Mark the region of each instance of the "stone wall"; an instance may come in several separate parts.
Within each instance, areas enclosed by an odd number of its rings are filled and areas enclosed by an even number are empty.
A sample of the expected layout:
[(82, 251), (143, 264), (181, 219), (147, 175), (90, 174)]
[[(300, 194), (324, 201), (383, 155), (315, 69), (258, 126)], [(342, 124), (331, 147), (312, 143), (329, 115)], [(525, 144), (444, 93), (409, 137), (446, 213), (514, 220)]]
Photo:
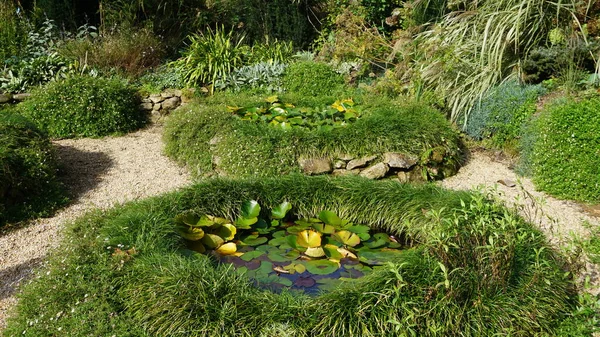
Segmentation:
[(5, 94), (0, 94), (0, 104), (13, 104), (21, 102), (31, 96), (31, 94), (27, 93), (23, 93), (15, 94), (3, 93)]
[(186, 103), (190, 100), (187, 96), (183, 94), (182, 90), (174, 89), (168, 89), (159, 94), (151, 94), (142, 98), (142, 103), (140, 104), (140, 108), (145, 111), (150, 113), (153, 121), (155, 121), (168, 114), (177, 108), (181, 105)]

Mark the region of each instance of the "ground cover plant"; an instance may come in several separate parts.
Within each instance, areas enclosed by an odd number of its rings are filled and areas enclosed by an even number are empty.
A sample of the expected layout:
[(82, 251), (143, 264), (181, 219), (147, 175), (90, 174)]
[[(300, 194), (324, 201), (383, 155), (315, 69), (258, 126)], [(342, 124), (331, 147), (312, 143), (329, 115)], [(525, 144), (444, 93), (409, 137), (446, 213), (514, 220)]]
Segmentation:
[[(70, 226), (66, 240), (39, 276), (23, 289), (17, 315), (9, 323), (6, 335), (48, 335), (60, 331), (75, 336), (94, 334), (117, 334), (121, 336), (250, 336), (269, 335), (278, 329), (291, 336), (388, 335), (392, 336), (413, 335), (424, 336), (551, 335), (576, 302), (569, 274), (562, 268), (561, 259), (547, 244), (542, 234), (510, 211), (476, 194), (446, 191), (431, 185), (416, 186), (355, 178), (334, 179), (293, 175), (281, 178), (245, 181), (211, 180), (171, 194), (88, 215)], [(292, 207), (286, 214), (306, 218), (315, 218), (326, 209), (345, 219), (407, 239), (412, 243), (406, 252), (363, 278), (345, 281), (334, 289), (313, 296), (284, 290), (279, 294), (256, 287), (247, 276), (205, 254), (189, 253), (184, 240), (176, 230), (174, 218), (189, 211), (243, 222), (253, 217), (271, 217), (270, 210), (281, 210), (281, 200), (287, 200)], [(245, 205), (247, 200), (257, 200), (262, 207), (259, 211)]]
[(313, 96), (332, 95), (343, 90), (344, 79), (342, 75), (338, 74), (332, 67), (327, 64), (313, 61), (303, 61), (290, 64), (285, 71), (282, 78), (284, 89), (297, 94), (305, 96)]
[(66, 202), (64, 191), (57, 178), (57, 167), (52, 146), (46, 134), (35, 127), (33, 123), (18, 114), (0, 109), (0, 227), (8, 221), (13, 222), (29, 218), (49, 215), (52, 211)]
[[(189, 168), (197, 176), (212, 174), (215, 157), (219, 160), (220, 173), (235, 176), (277, 176), (287, 173), (300, 172), (298, 159), (321, 157), (334, 159), (344, 155), (359, 157), (382, 154), (389, 151), (399, 151), (410, 154), (419, 159), (423, 175), (427, 178), (436, 178), (453, 174), (458, 166), (460, 155), (458, 135), (439, 112), (420, 104), (394, 101), (372, 96), (354, 99), (356, 111), (360, 107), (360, 117), (343, 127), (325, 128), (312, 130), (300, 127), (290, 127), (289, 130), (264, 123), (256, 123), (242, 120), (227, 110), (228, 106), (260, 106), (265, 97), (258, 96), (221, 94), (206, 99), (202, 104), (190, 105), (175, 112), (166, 123), (164, 134), (167, 154)], [(297, 108), (326, 107), (349, 98), (348, 96), (336, 97), (306, 97), (291, 95), (280, 95), (280, 101), (292, 104)]]
[(60, 138), (85, 137), (97, 137), (128, 132), (139, 128), (145, 124), (147, 117), (138, 109), (139, 99), (136, 89), (128, 85), (124, 80), (117, 78), (106, 78), (86, 76), (71, 76), (63, 80), (53, 82), (33, 92), (31, 97), (25, 102), (18, 106), (18, 111), (30, 119), (41, 129), (46, 130), (51, 137)]
[(556, 104), (548, 108), (535, 123), (537, 133), (533, 147), (532, 166), (534, 181), (539, 188), (559, 197), (583, 201), (600, 202), (600, 116), (598, 112), (600, 101), (597, 97), (579, 101), (568, 101), (562, 104)]

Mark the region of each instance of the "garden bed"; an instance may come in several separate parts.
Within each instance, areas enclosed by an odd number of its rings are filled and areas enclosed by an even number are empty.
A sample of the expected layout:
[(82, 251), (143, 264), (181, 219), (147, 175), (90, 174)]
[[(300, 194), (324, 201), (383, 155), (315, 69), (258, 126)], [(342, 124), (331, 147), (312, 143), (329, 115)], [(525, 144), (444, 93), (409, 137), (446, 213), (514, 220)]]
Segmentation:
[[(411, 334), (421, 336), (552, 335), (560, 321), (573, 308), (575, 292), (571, 281), (560, 263), (560, 257), (549, 248), (543, 235), (513, 213), (480, 196), (464, 192), (451, 192), (429, 185), (416, 186), (348, 177), (335, 179), (293, 175), (281, 178), (246, 181), (213, 180), (164, 196), (129, 204), (105, 213), (91, 214), (72, 225), (63, 244), (37, 279), (23, 289), (17, 311), (5, 332), (9, 335), (48, 335), (63, 333), (75, 336), (114, 334), (121, 336), (271, 336), (284, 334), (290, 336), (398, 336)], [(278, 293), (256, 287), (247, 275), (207, 255), (190, 252), (176, 229), (176, 216), (190, 211), (230, 219), (253, 215), (240, 210), (246, 200), (256, 200), (262, 207), (263, 216), (286, 200), (293, 206), (288, 212), (300, 218), (315, 218), (324, 210), (330, 210), (344, 219), (408, 239), (411, 243), (402, 255), (362, 278), (344, 281), (341, 285), (313, 296), (284, 289)]]
[(454, 174), (460, 165), (460, 143), (458, 134), (438, 111), (417, 103), (392, 101), (387, 99), (368, 97), (335, 97), (301, 98), (291, 95), (279, 97), (235, 96), (223, 94), (208, 99), (204, 102), (189, 105), (175, 112), (168, 121), (165, 128), (166, 152), (181, 163), (186, 164), (196, 176), (210, 176), (214, 175), (238, 177), (259, 176), (277, 176), (290, 173), (349, 175), (359, 175), (373, 179), (392, 177), (404, 181), (440, 179)]

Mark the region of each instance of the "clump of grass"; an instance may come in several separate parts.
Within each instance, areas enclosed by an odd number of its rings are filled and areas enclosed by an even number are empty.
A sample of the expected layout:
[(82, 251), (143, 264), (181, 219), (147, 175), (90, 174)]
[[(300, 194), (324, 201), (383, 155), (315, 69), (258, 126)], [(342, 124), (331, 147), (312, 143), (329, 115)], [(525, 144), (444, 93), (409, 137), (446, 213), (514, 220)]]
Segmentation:
[[(345, 154), (357, 157), (396, 151), (412, 154), (422, 159), (422, 166), (430, 165), (428, 155), (433, 148), (443, 149), (444, 160), (439, 164), (441, 175), (451, 175), (458, 166), (460, 152), (458, 135), (440, 113), (426, 106), (415, 103), (405, 103), (374, 97), (356, 97), (362, 109), (362, 117), (348, 126), (330, 131), (307, 130), (298, 128), (287, 130), (276, 129), (266, 124), (246, 122), (238, 119), (226, 110), (228, 105), (246, 106), (255, 104), (265, 98), (238, 94), (235, 98), (230, 94), (217, 95), (200, 105), (191, 105), (174, 113), (167, 122), (164, 135), (167, 154), (187, 166), (198, 176), (212, 172), (214, 156), (220, 160), (219, 166), (224, 174), (234, 176), (277, 176), (287, 173), (296, 173), (301, 171), (297, 162), (299, 158), (326, 157), (332, 160)], [(284, 95), (282, 101), (294, 103), (298, 107), (327, 106), (340, 97), (300, 97), (294, 95)]]
[(0, 227), (8, 221), (17, 221), (32, 217), (48, 215), (54, 210), (66, 202), (63, 186), (57, 181), (57, 166), (54, 155), (54, 150), (47, 136), (34, 126), (32, 122), (21, 116), (12, 112), (0, 110)]
[[(414, 186), (389, 182), (376, 182), (358, 178), (334, 179), (293, 175), (277, 179), (236, 181), (215, 179), (167, 195), (129, 204), (107, 212), (88, 215), (70, 226), (66, 240), (37, 278), (23, 289), (16, 316), (11, 319), (5, 333), (12, 335), (22, 334), (47, 335), (61, 331), (73, 336), (112, 334), (127, 336), (258, 336), (282, 328), (290, 336), (388, 335), (393, 336), (419, 335), (424, 336), (553, 335), (558, 324), (573, 308), (576, 301), (571, 281), (562, 266), (560, 257), (549, 248), (542, 234), (513, 213), (477, 194), (447, 191), (431, 185)], [(185, 255), (181, 238), (174, 231), (172, 218), (183, 211), (191, 209), (220, 216), (235, 217), (243, 201), (256, 198), (266, 210), (285, 199), (294, 205), (293, 212), (302, 217), (314, 216), (324, 209), (332, 210), (346, 219), (405, 237), (413, 244), (400, 259), (363, 278), (344, 283), (340, 288), (316, 297), (287, 292), (277, 294), (251, 286), (248, 278), (204, 255)]]

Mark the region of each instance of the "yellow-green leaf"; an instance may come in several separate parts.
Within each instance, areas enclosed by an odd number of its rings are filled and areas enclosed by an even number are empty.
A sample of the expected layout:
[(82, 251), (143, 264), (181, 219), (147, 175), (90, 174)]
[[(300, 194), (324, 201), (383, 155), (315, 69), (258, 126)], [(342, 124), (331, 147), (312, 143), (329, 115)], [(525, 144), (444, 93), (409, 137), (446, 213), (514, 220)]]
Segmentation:
[(317, 247), (321, 246), (321, 234), (313, 230), (306, 230), (299, 232), (297, 235), (297, 239), (296, 243), (300, 246), (308, 248)]

